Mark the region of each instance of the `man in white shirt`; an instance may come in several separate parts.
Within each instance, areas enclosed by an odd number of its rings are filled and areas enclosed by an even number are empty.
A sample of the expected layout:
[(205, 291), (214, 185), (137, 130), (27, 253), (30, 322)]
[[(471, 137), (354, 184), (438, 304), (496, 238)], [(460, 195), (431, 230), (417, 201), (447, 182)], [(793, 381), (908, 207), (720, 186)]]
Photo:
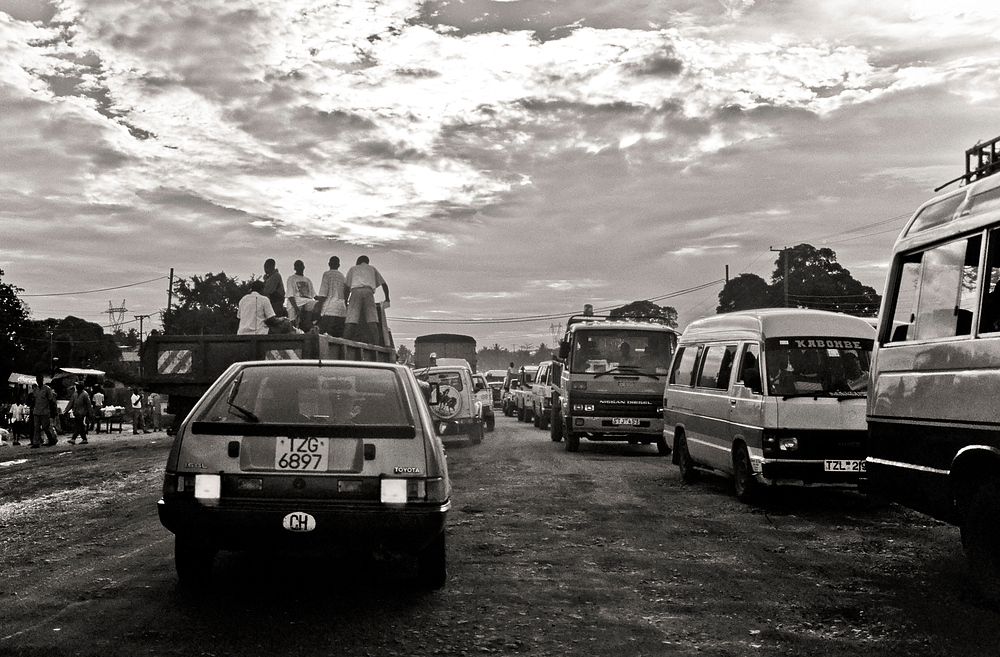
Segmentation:
[(269, 299), (261, 294), (264, 288), (264, 281), (259, 278), (251, 282), (251, 291), (240, 300), (238, 310), (239, 326), (237, 334), (267, 334), (274, 321), (275, 313)]
[(378, 316), (374, 298), (374, 290), (381, 285), (385, 296), (384, 304), (387, 306), (389, 302), (389, 287), (376, 268), (370, 265), (369, 257), (362, 255), (357, 260), (357, 264), (349, 269), (345, 281), (344, 294), (347, 299), (347, 313), (345, 335), (346, 339), (356, 339), (360, 324), (364, 325), (362, 340), (374, 344), (378, 344)]
[(316, 292), (312, 282), (308, 277), (304, 276), (304, 263), (300, 260), (296, 260), (293, 265), (295, 273), (288, 277), (285, 288), (287, 296), (286, 309), (290, 320), (300, 328), (304, 330), (311, 328), (313, 312), (316, 305)]
[(329, 259), (329, 269), (323, 274), (319, 291), (316, 297), (317, 303), (321, 307), (319, 321), (319, 331), (334, 337), (343, 337), (347, 310), (344, 296), (345, 284), (345, 275), (339, 271), (340, 261), (339, 257), (334, 256)]

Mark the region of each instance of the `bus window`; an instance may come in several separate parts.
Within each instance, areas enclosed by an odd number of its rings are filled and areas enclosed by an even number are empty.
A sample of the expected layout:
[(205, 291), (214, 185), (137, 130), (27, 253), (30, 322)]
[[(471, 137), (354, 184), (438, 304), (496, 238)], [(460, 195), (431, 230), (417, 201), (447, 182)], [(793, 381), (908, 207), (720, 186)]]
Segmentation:
[(984, 291), (979, 322), (979, 333), (985, 333), (1000, 332), (1000, 279), (1000, 229), (994, 229), (989, 232)]
[(896, 301), (890, 342), (943, 338), (970, 334), (973, 311), (975, 307), (978, 284), (978, 271), (981, 236), (977, 235), (967, 239), (951, 242), (909, 257), (904, 261), (898, 286), (895, 291)]

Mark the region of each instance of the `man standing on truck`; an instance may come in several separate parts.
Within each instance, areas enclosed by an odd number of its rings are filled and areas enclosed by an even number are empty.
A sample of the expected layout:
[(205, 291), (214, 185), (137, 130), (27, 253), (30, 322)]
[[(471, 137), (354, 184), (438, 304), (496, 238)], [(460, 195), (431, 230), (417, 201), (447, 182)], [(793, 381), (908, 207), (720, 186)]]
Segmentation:
[(275, 260), (269, 258), (264, 263), (264, 287), (261, 293), (270, 300), (274, 314), (279, 317), (284, 317), (286, 313), (284, 309), (285, 295), (284, 285), (280, 274), (276, 267)]
[(347, 301), (347, 312), (345, 337), (352, 340), (356, 339), (360, 324), (364, 324), (362, 341), (378, 344), (378, 316), (373, 293), (377, 287), (382, 287), (385, 297), (384, 306), (389, 307), (389, 288), (377, 269), (371, 266), (367, 255), (358, 256), (357, 264), (349, 269), (345, 279), (344, 294)]
[(329, 260), (329, 268), (322, 276), (321, 285), (316, 300), (321, 307), (319, 321), (319, 331), (332, 337), (343, 338), (347, 310), (345, 300), (345, 275), (339, 271), (340, 263), (339, 257), (333, 255)]
[(313, 311), (317, 303), (315, 299), (316, 292), (311, 280), (304, 275), (304, 264), (302, 260), (296, 260), (293, 265), (295, 273), (288, 277), (286, 286), (289, 316), (298, 327), (304, 331), (308, 331), (312, 326)]

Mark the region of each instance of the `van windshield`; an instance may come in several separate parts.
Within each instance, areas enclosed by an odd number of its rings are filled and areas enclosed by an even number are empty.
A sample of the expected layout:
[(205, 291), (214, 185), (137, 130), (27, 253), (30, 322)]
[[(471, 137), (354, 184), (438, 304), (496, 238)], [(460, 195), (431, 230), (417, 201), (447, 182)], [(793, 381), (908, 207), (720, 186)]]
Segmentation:
[(770, 338), (765, 340), (765, 361), (769, 394), (779, 396), (812, 396), (865, 397), (868, 389), (870, 360), (874, 340), (869, 339), (816, 336)]
[(570, 360), (570, 372), (575, 373), (600, 373), (609, 372), (636, 373), (652, 375), (664, 375), (668, 374), (672, 350), (671, 334), (647, 330), (613, 329), (577, 330), (573, 340), (573, 349)]

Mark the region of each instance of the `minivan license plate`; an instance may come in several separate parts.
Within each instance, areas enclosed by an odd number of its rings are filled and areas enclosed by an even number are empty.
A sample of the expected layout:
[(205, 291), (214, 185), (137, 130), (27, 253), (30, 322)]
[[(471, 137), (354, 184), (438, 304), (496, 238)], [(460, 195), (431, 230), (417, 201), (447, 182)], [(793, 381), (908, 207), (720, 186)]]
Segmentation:
[(276, 470), (295, 471), (327, 471), (327, 458), (329, 451), (328, 438), (310, 437), (303, 438), (293, 437), (278, 437), (276, 442), (274, 466)]
[(637, 418), (613, 418), (611, 422), (615, 425), (626, 425), (639, 426), (641, 421)]
[(828, 472), (866, 472), (866, 462), (863, 460), (824, 460), (824, 470)]

